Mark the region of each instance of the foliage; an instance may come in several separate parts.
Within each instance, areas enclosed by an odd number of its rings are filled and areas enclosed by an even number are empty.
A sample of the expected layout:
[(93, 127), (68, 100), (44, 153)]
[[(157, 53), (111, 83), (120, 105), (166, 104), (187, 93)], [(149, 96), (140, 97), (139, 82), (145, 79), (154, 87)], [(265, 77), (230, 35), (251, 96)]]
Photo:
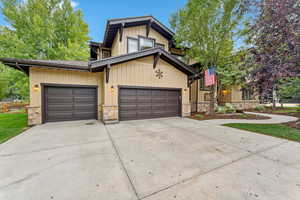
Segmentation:
[(241, 129), (244, 130), (260, 133), (272, 136), (283, 138), (300, 142), (300, 130), (294, 129), (283, 125), (277, 124), (257, 124), (237, 123), (233, 123), (231, 124), (225, 124), (224, 126)]
[(217, 113), (222, 114), (231, 113), (235, 113), (236, 111), (236, 109), (233, 104), (227, 103), (226, 102), (225, 106), (218, 106), (217, 109)]
[(280, 81), (278, 88), (279, 88), (278, 94), (281, 99), (299, 99), (300, 101), (300, 79), (299, 77), (297, 78), (291, 78), (285, 79)]
[(249, 51), (248, 60), (244, 63), (246, 63), (247, 68), (253, 68), (251, 79), (252, 81), (252, 85), (256, 87), (260, 93), (264, 96), (271, 93), (271, 92), (281, 78), (300, 76), (300, 66), (299, 62), (300, 58), (300, 39), (299, 35), (300, 17), (300, 4), (298, 0), (264, 0), (257, 5), (261, 11), (258, 19), (254, 25), (250, 27), (250, 37), (249, 41), (253, 46)]
[(262, 105), (258, 105), (253, 109), (257, 111), (262, 111), (266, 110), (266, 107)]
[[(21, 0), (0, 0), (2, 4), (1, 10), (9, 26), (0, 26), (0, 57), (6, 57), (53, 60), (87, 60), (89, 55), (87, 43), (89, 39), (88, 34), (88, 26), (83, 20), (83, 16), (81, 10), (74, 10), (69, 0), (29, 0), (25, 1)], [(24, 99), (28, 98), (28, 79), (26, 75), (14, 70), (5, 69), (1, 66), (0, 70), (5, 73), (9, 86), (7, 95)]]
[(195, 118), (196, 117), (201, 119), (204, 118), (204, 115), (200, 114), (195, 114)]
[(0, 143), (2, 143), (15, 136), (21, 133), (27, 126), (27, 114), (25, 113), (12, 113), (14, 114), (8, 113), (4, 113), (6, 114), (1, 113), (0, 116)]
[[(175, 31), (175, 41), (178, 47), (184, 48), (188, 57), (201, 64), (202, 68), (206, 69), (211, 66), (217, 66), (217, 71), (220, 75), (219, 80), (227, 86), (233, 82), (232, 76), (234, 78), (238, 73), (236, 69), (235, 62), (236, 57), (234, 56), (233, 49), (234, 44), (233, 39), (237, 32), (238, 25), (243, 18), (244, 12), (244, 0), (189, 0), (185, 7), (172, 15), (170, 22)], [(215, 101), (216, 88), (215, 86), (211, 88), (211, 94), (210, 113), (213, 114)]]

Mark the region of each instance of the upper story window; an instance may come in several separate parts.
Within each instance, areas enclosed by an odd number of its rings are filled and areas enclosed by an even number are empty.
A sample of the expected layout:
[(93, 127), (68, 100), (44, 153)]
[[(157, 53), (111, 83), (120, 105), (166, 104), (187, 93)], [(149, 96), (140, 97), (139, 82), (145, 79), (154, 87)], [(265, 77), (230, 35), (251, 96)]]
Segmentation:
[(129, 54), (130, 53), (137, 52), (139, 48), (138, 45), (139, 41), (138, 43), (138, 39), (132, 38), (128, 38), (127, 41), (127, 48), (128, 46), (127, 50)]
[(139, 38), (139, 50), (143, 50), (151, 48), (153, 48), (155, 44), (155, 40), (150, 38), (140, 37)]
[(165, 49), (165, 45), (164, 44), (156, 43), (155, 42), (155, 47), (162, 47), (160, 48)]

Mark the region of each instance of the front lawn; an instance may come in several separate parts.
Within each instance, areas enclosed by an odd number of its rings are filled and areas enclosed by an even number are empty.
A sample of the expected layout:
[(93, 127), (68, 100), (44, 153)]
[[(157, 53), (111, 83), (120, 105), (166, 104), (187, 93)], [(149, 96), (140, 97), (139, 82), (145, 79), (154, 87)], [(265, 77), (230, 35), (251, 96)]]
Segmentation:
[(0, 144), (15, 136), (19, 134), (26, 129), (27, 125), (27, 114), (25, 113), (0, 113)]
[(268, 135), (276, 137), (278, 137), (291, 140), (300, 142), (300, 130), (295, 129), (284, 125), (278, 124), (257, 124), (237, 123), (232, 123), (230, 124), (224, 124), (224, 126), (240, 129)]

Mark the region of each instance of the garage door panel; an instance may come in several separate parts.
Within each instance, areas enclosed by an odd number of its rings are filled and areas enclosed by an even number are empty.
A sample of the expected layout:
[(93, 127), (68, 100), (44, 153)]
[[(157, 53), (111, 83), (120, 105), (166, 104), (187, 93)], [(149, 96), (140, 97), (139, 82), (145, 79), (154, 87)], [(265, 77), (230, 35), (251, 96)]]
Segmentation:
[(46, 91), (49, 96), (50, 97), (61, 96), (61, 95), (65, 96), (72, 95), (72, 91), (67, 88), (61, 88), (55, 87), (57, 88), (52, 87), (48, 87), (47, 89), (46, 87)]
[(76, 87), (66, 87), (46, 86), (45, 89), (44, 107), (45, 117), (44, 121), (48, 122), (65, 121), (76, 120), (97, 119), (97, 92), (96, 88)]
[(180, 90), (157, 89), (145, 88), (146, 89), (134, 88), (120, 88), (119, 93), (119, 114), (120, 120), (124, 120), (145, 119), (152, 118), (165, 117), (180, 116)]

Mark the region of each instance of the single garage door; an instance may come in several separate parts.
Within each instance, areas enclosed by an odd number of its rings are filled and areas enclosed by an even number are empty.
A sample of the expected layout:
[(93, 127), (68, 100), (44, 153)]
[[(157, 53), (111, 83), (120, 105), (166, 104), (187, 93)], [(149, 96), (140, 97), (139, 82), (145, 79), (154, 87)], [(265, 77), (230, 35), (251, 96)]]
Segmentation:
[(119, 88), (119, 120), (126, 120), (147, 119), (152, 118), (167, 117), (180, 116), (181, 112), (181, 93), (179, 89), (163, 89), (141, 88)]
[(97, 119), (97, 87), (66, 87), (48, 86), (44, 86), (44, 122), (52, 122), (65, 121), (78, 120)]

